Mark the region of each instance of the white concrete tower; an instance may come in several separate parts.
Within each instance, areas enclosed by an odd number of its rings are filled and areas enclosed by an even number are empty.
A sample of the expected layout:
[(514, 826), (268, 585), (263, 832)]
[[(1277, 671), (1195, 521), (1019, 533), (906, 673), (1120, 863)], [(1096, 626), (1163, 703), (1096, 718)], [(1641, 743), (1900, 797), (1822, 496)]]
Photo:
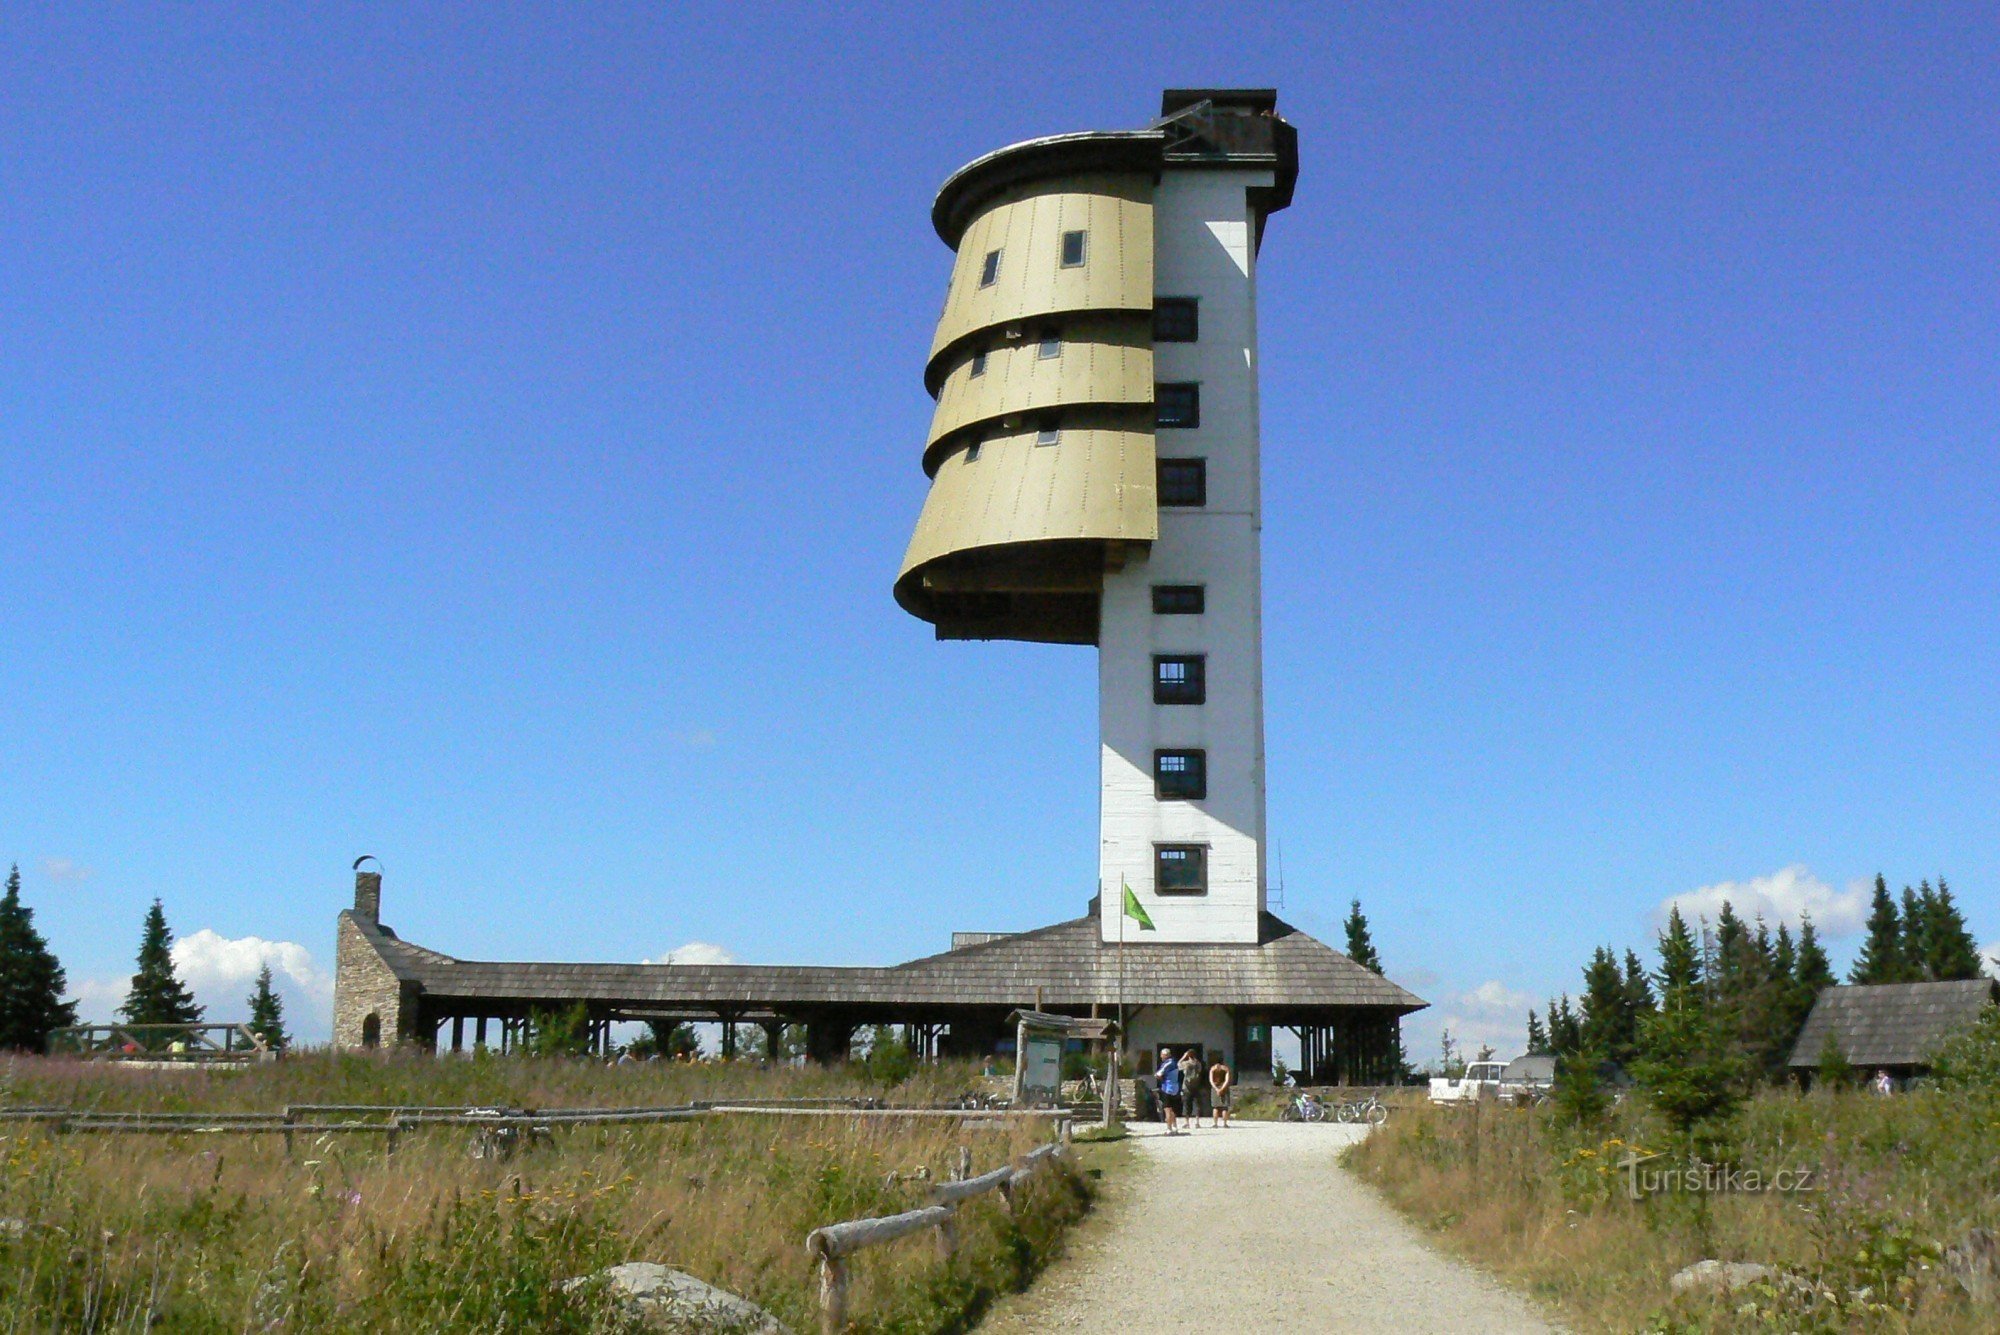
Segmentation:
[(1265, 807), (1261, 625), (1259, 418), (1255, 284), (1257, 255), (1267, 215), (1289, 204), (1297, 171), (1296, 132), (1276, 115), (1272, 90), (1168, 90), (1159, 121), (1145, 130), (1053, 136), (990, 153), (955, 174), (940, 193), (933, 220), (959, 255), (926, 376), (939, 401), (924, 462), (933, 482), (895, 592), (943, 638), (1014, 638), (1100, 646), (1100, 925), (1104, 941), (1120, 936), (1124, 887), (1129, 885), (1155, 927), (1123, 921), (1126, 937), (1159, 942), (1256, 943), (1264, 904)]

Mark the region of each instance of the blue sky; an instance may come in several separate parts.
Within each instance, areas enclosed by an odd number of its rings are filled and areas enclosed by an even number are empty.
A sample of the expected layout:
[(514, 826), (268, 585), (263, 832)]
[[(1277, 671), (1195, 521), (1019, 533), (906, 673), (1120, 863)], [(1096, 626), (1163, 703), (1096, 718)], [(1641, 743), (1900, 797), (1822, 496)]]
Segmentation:
[(318, 1008), (355, 855), (385, 863), (385, 917), (408, 937), (469, 957), (642, 958), (703, 941), (753, 961), (887, 962), (943, 947), (951, 929), (1021, 929), (1078, 913), (1095, 887), (1095, 668), (1088, 650), (935, 642), (888, 595), (923, 489), (921, 363), (950, 261), (926, 221), (936, 184), (971, 156), (1037, 133), (1143, 124), (1165, 85), (1274, 84), (1303, 144), (1296, 205), (1271, 223), (1262, 261), (1270, 806), (1291, 918), (1328, 938), (1358, 895), (1393, 973), (1439, 1004), (1411, 1033), (1421, 1056), (1441, 1023), (1506, 1044), (1526, 1001), (1570, 985), (1593, 944), (1643, 944), (1664, 901), (1713, 887), (1850, 928), (1856, 881), (1948, 875), (1984, 940), (2000, 940), (2000, 537), (2000, 20), (1990, 7), (1217, 7), (1192, 17), (1027, 4), (819, 12), (765, 7), (11, 8), (0, 19), (0, 844), (88, 1005), (109, 1011), (151, 897), (163, 897), (205, 997), (231, 1015), (256, 958), (278, 958), (303, 1012)]

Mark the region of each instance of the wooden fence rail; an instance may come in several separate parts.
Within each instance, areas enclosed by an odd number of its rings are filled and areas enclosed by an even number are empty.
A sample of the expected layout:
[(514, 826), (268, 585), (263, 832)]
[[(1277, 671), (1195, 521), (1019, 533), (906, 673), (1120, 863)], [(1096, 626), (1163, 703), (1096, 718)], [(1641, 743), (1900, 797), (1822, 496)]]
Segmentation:
[[(993, 1191), (1000, 1191), (1010, 1214), (1015, 1209), (1014, 1194), (1040, 1167), (1054, 1162), (1066, 1150), (1066, 1137), (1040, 1147), (1014, 1162), (979, 1176), (938, 1184), (931, 1189), (932, 1204), (890, 1216), (860, 1219), (823, 1226), (808, 1234), (805, 1244), (808, 1255), (819, 1264), (819, 1291), (822, 1335), (837, 1335), (846, 1326), (848, 1290), (847, 1258), (861, 1250), (935, 1228), (940, 1255), (949, 1258), (956, 1246), (955, 1212), (962, 1203)], [(961, 1150), (961, 1163), (969, 1157), (969, 1151)]]

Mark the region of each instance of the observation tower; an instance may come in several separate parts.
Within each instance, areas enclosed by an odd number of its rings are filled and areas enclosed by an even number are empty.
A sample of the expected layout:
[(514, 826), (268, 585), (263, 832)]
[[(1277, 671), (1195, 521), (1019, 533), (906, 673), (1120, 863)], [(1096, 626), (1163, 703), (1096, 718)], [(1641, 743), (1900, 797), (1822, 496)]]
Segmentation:
[(894, 589), (898, 602), (946, 639), (1004, 639), (1098, 646), (1100, 705), (1100, 936), (1117, 939), (1125, 885), (1131, 887), (1163, 943), (1257, 943), (1266, 899), (1256, 269), (1267, 218), (1290, 203), (1297, 172), (1297, 132), (1277, 115), (1273, 89), (1170, 89), (1163, 95), (1160, 119), (1144, 129), (1063, 134), (1016, 144), (971, 161), (946, 181), (931, 210), (936, 231), (957, 257), (924, 375), (936, 405), (921, 460), (931, 484)]

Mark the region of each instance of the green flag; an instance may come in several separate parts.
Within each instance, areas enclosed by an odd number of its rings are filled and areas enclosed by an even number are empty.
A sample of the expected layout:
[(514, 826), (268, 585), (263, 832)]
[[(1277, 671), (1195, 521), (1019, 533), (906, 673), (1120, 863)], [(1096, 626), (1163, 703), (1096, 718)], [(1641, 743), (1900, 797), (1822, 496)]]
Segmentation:
[(1154, 924), (1127, 883), (1121, 882), (1123, 889), (1125, 915), (1137, 921), (1142, 930), (1156, 930)]

